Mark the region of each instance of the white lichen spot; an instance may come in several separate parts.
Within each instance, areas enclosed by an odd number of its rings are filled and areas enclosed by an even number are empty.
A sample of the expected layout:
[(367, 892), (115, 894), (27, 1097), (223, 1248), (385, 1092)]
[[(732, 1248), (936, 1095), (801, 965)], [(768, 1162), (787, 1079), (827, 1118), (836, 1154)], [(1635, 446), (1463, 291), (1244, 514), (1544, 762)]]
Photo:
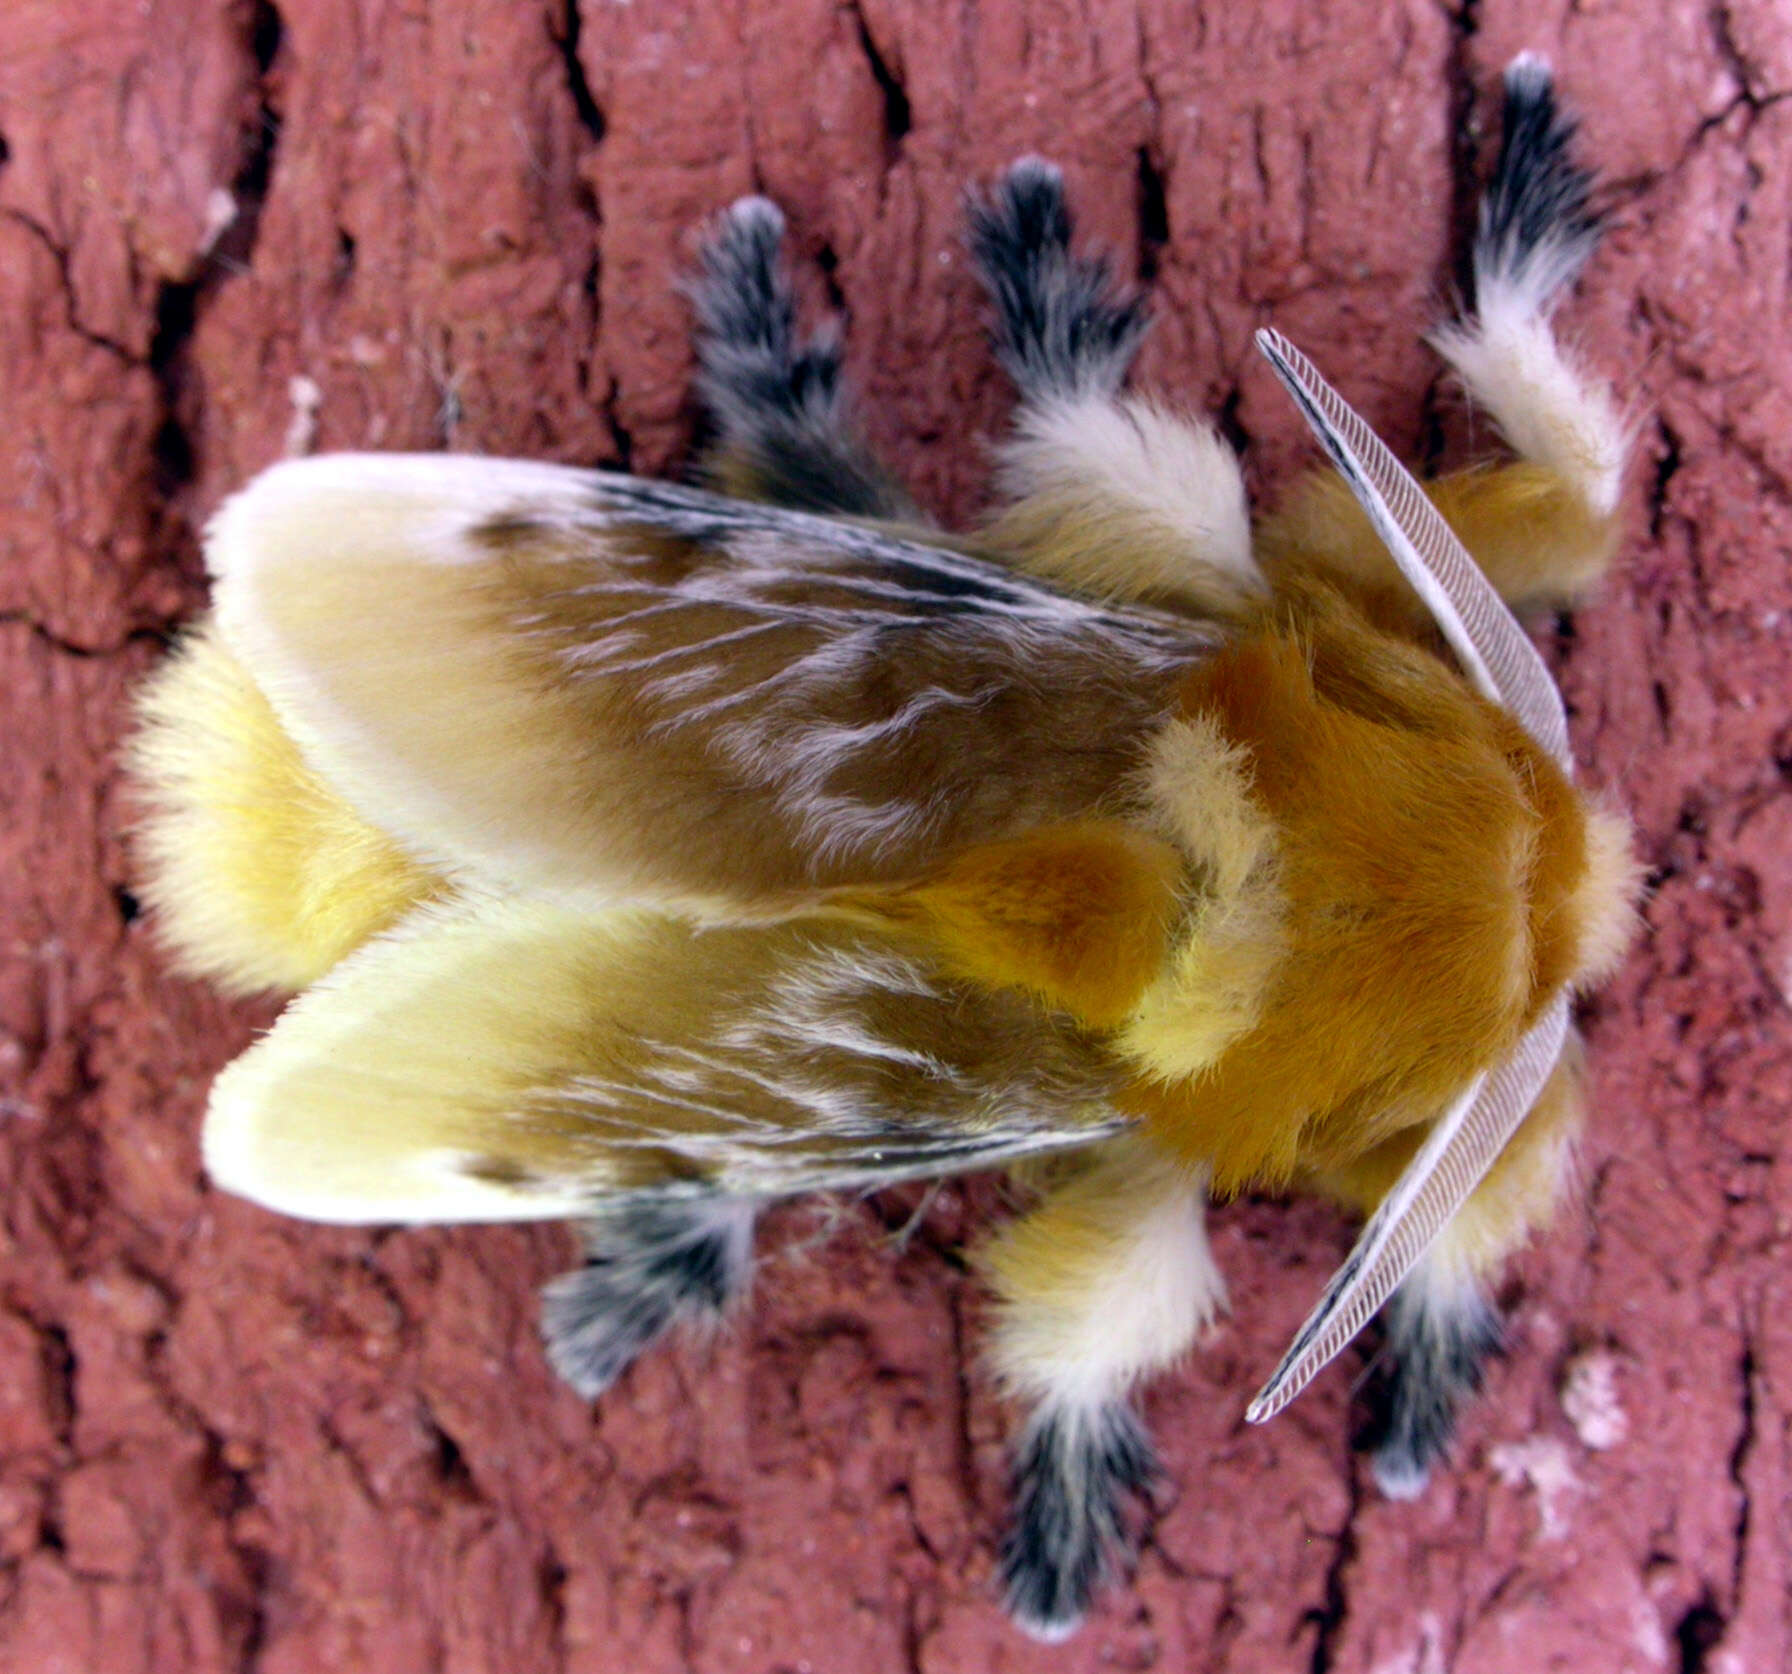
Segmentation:
[(300, 374), (289, 379), (288, 392), (293, 411), (284, 440), (284, 451), (287, 457), (300, 457), (310, 453), (315, 445), (319, 410), (323, 397), (320, 387), (308, 376)]
[(1559, 1540), (1568, 1533), (1570, 1504), (1583, 1491), (1565, 1444), (1553, 1438), (1537, 1437), (1497, 1446), (1490, 1451), (1487, 1461), (1499, 1480), (1508, 1487), (1531, 1489), (1537, 1496), (1540, 1538), (1547, 1541)]
[(1560, 1387), (1560, 1400), (1564, 1414), (1582, 1443), (1592, 1451), (1610, 1450), (1628, 1437), (1629, 1419), (1619, 1399), (1616, 1358), (1607, 1351), (1590, 1349), (1575, 1355), (1565, 1367)]
[(1651, 1600), (1640, 1594), (1632, 1600), (1632, 1639), (1638, 1654), (1649, 1664), (1655, 1666), (1667, 1666), (1670, 1659), (1670, 1647), (1658, 1610)]
[(207, 195), (200, 241), (201, 254), (208, 254), (237, 219), (239, 207), (232, 193), (224, 187), (216, 187)]
[(1418, 1619), (1419, 1634), (1417, 1643), (1374, 1665), (1373, 1674), (1450, 1674), (1443, 1650), (1444, 1640), (1441, 1620), (1435, 1613), (1425, 1612)]

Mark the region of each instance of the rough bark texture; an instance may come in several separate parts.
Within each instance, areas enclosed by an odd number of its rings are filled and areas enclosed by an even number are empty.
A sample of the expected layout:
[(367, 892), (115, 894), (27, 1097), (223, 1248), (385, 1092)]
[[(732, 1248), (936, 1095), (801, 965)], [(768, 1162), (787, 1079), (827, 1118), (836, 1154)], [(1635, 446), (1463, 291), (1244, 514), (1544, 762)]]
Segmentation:
[[(1786, 330), (1792, 167), (1792, 39), (1773, 0), (1704, 5), (1118, 0), (739, 0), (681, 7), (654, 0), (11, 0), (0, 17), (0, 688), (8, 697), (0, 771), (0, 1668), (20, 1674), (783, 1671), (1302, 1670), (1395, 1674), (1782, 1669), (1792, 1640), (1792, 1170), (1783, 1113), (1792, 1089), (1792, 722), (1792, 368)], [(887, 1236), (910, 1202), (782, 1215), (750, 1310), (729, 1335), (653, 1356), (592, 1412), (553, 1381), (534, 1340), (534, 1287), (572, 1255), (561, 1230), (345, 1231), (287, 1223), (205, 1188), (195, 1142), (207, 1078), (272, 1015), (167, 977), (128, 896), (114, 755), (128, 690), (204, 593), (194, 533), (220, 496), (291, 446), (461, 449), (678, 470), (690, 442), (688, 317), (674, 282), (704, 216), (755, 187), (786, 206), (815, 304), (843, 309), (870, 430), (937, 512), (974, 507), (1008, 397), (988, 362), (959, 232), (961, 190), (1028, 148), (1064, 162), (1088, 232), (1129, 253), (1157, 299), (1147, 379), (1224, 415), (1262, 487), (1306, 448), (1248, 339), (1267, 320), (1310, 347), (1398, 446), (1454, 450), (1465, 427), (1417, 333), (1452, 286), (1501, 64), (1526, 45), (1553, 57), (1606, 183), (1613, 229), (1567, 319), (1635, 413), (1639, 444), (1621, 572), (1554, 640), (1585, 773), (1635, 813), (1654, 883), (1645, 942), (1586, 1019), (1598, 1096), (1583, 1201), (1510, 1277), (1511, 1346), (1444, 1477), (1413, 1505), (1383, 1503), (1348, 1448), (1350, 1363), (1262, 1431), (1240, 1414), (1349, 1232), (1315, 1207), (1246, 1202), (1217, 1216), (1235, 1311), (1206, 1350), (1146, 1402), (1172, 1478), (1135, 1579), (1064, 1649), (1018, 1639), (992, 1602), (1003, 1415), (974, 1367), (980, 1297), (951, 1251), (998, 1194), (987, 1182), (944, 1191), (900, 1248)]]

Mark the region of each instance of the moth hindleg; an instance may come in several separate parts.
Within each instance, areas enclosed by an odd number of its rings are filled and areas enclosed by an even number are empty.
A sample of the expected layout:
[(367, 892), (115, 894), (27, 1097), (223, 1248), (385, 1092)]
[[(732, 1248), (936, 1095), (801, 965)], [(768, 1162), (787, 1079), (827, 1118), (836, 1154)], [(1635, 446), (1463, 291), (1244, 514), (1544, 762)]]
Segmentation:
[(987, 199), (972, 202), (971, 246), (996, 310), (995, 351), (1021, 394), (1012, 436), (1000, 451), (1000, 486), (1009, 503), (981, 532), (988, 546), (1022, 567), (1078, 589), (1109, 597), (1167, 596), (1225, 615), (1264, 589), (1252, 555), (1248, 509), (1236, 458), (1209, 425), (1119, 392), (1148, 322), (1144, 304), (1114, 284), (1104, 259), (1072, 254), (1071, 222), (1058, 169), (1035, 157), (1016, 162)]
[(552, 1365), (581, 1396), (591, 1400), (608, 1388), (644, 1350), (681, 1318), (719, 1318), (730, 1301), (743, 1290), (749, 1273), (755, 1205), (741, 1198), (713, 1195), (642, 1195), (606, 1208), (583, 1226), (586, 1255), (584, 1265), (550, 1282), (543, 1290), (542, 1331)]
[(1002, 1548), (1002, 1570), (1009, 1609), (1025, 1629), (1047, 1640), (1063, 1638), (1079, 1623), (1096, 1586), (1125, 1549), (1127, 1502), (1150, 1485), (1155, 1471), (1150, 1443), (1125, 1398), (1133, 1382), (1177, 1359), (1224, 1302), (1224, 1289), (1206, 1244), (1199, 1183), (1136, 1140), (1120, 1138), (1074, 1158), (1037, 1208), (1005, 1229), (985, 1258), (1000, 1303), (992, 1357), (1006, 1387), (1031, 1408), (1015, 1457), (1013, 1523)]
[(779, 259), (785, 217), (769, 199), (755, 196), (740, 199), (720, 216), (703, 249), (700, 272), (689, 288), (697, 317), (698, 388), (719, 430), (703, 468), (724, 492), (817, 512), (916, 522), (919, 515), (910, 499), (861, 442), (848, 414), (839, 338), (830, 329), (798, 342), (794, 296)]

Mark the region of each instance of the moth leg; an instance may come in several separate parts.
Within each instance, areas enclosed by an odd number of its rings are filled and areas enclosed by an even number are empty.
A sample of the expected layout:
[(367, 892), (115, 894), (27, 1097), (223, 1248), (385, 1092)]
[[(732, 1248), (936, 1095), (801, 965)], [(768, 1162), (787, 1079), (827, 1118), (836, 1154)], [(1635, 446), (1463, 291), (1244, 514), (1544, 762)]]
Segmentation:
[[(1383, 1309), (1385, 1339), (1379, 1372), (1369, 1385), (1369, 1423), (1362, 1439), (1372, 1455), (1375, 1479), (1389, 1498), (1417, 1497), (1450, 1444), (1461, 1408), (1480, 1386), (1482, 1369), (1501, 1344), (1501, 1324), (1488, 1296), (1505, 1260), (1534, 1232), (1548, 1224), (1573, 1172), (1574, 1150), (1585, 1116), (1580, 1046), (1573, 1037), (1534, 1107), (1495, 1164)], [(1424, 1137), (1422, 1131), (1389, 1143), (1351, 1167), (1318, 1179), (1320, 1188), (1366, 1212), (1373, 1210)]]
[(1408, 1276), (1383, 1310), (1385, 1369), (1370, 1387), (1370, 1422), (1363, 1441), (1372, 1454), (1375, 1480), (1387, 1498), (1414, 1499), (1427, 1485), (1433, 1464), (1443, 1456), (1454, 1434), (1460, 1407), (1480, 1389), (1484, 1363), (1503, 1343), (1499, 1318), (1478, 1282), (1452, 1270), (1447, 1258), (1426, 1259)]
[[(1549, 323), (1554, 305), (1575, 281), (1599, 242), (1600, 224), (1589, 208), (1591, 176), (1571, 162), (1568, 149), (1577, 125), (1556, 100), (1551, 71), (1542, 59), (1528, 53), (1513, 61), (1504, 75), (1503, 143), (1482, 203), (1474, 252), (1475, 318), (1440, 327), (1431, 341), (1455, 370), (1473, 401), (1487, 412), (1521, 461), (1516, 487), (1504, 493), (1461, 485), (1454, 493), (1500, 589), (1516, 604), (1560, 602), (1583, 594), (1610, 561), (1618, 536), (1616, 515), (1630, 438), (1606, 384), (1583, 370), (1559, 345)], [(1526, 540), (1541, 520), (1536, 501), (1547, 498), (1552, 537), (1536, 544)], [(1508, 532), (1500, 526), (1505, 519), (1533, 526)]]
[(1015, 1451), (1013, 1522), (1000, 1556), (1008, 1608), (1021, 1627), (1043, 1640), (1061, 1640), (1077, 1627), (1098, 1584), (1127, 1549), (1127, 1502), (1147, 1489), (1157, 1472), (1149, 1439), (1125, 1398), (1133, 1383), (1177, 1359), (1224, 1304), (1224, 1287), (1206, 1243), (1201, 1184), (1135, 1140), (1121, 1138), (1063, 1163), (1043, 1202), (1006, 1229), (984, 1256), (999, 1305), (993, 1359), (1006, 1388), (1031, 1409)]
[(700, 270), (689, 289), (697, 318), (698, 388), (719, 432), (701, 465), (705, 473), (723, 493), (823, 513), (913, 522), (921, 519), (912, 501), (862, 442), (849, 416), (838, 333), (828, 328), (798, 343), (794, 297), (779, 257), (785, 217), (769, 199), (755, 196), (740, 199), (720, 216), (702, 252)]
[(1115, 285), (1104, 258), (1072, 254), (1072, 226), (1058, 169), (1038, 158), (1015, 163), (989, 196), (971, 206), (971, 247), (996, 311), (995, 349), (1021, 397), (1012, 435), (999, 454), (999, 487), (1008, 503), (981, 531), (981, 540), (1017, 565), (1082, 591), (1115, 598), (1165, 597), (1230, 615), (1264, 590), (1254, 559), (1243, 483), (1234, 454), (1208, 424), (1119, 392), (1148, 323), (1143, 301)]
[(542, 1331), (550, 1361), (565, 1380), (586, 1400), (600, 1395), (649, 1346), (681, 1319), (719, 1319), (731, 1301), (744, 1290), (749, 1275), (755, 1204), (745, 1199), (710, 1193), (694, 1197), (643, 1195), (605, 1208), (584, 1224), (585, 1264), (543, 1287)]
[(1120, 390), (1149, 322), (1142, 298), (1127, 296), (1113, 283), (1105, 257), (1076, 257), (1071, 250), (1072, 225), (1059, 169), (1043, 159), (1028, 156), (1014, 163), (987, 199), (971, 201), (971, 248), (997, 312), (995, 343), (997, 356), (1026, 404), (1087, 396), (1111, 397)]
[[(1508, 603), (1518, 610), (1557, 607), (1581, 598), (1608, 566), (1619, 540), (1618, 508), (1630, 438), (1607, 383), (1584, 370), (1559, 344), (1549, 322), (1554, 306), (1579, 274), (1598, 243), (1599, 223), (1588, 207), (1592, 178), (1567, 153), (1576, 125), (1556, 101), (1551, 72), (1540, 58), (1525, 54), (1505, 71), (1502, 147), (1482, 201), (1474, 252), (1474, 315), (1440, 326), (1429, 338), (1518, 458), (1515, 463), (1452, 473), (1427, 485), (1427, 491)], [(1298, 563), (1342, 574), (1373, 590), (1400, 591), (1379, 542), (1343, 485), (1329, 471), (1307, 480), (1259, 532), (1266, 568)]]

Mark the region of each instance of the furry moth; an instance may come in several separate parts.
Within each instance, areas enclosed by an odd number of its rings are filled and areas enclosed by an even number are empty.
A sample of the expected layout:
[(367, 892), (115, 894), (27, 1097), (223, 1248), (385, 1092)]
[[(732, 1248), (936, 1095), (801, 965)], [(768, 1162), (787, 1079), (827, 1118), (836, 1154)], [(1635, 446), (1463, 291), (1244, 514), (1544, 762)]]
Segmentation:
[(1624, 824), (1572, 785), (1560, 699), (1509, 613), (1580, 598), (1611, 558), (1627, 440), (1607, 392), (1558, 349), (1548, 315), (1597, 240), (1547, 68), (1526, 57), (1506, 73), (1504, 137), (1475, 242), (1476, 310), (1431, 339), (1510, 444), (1509, 461), (1415, 485), (1294, 349), (1269, 333), (1263, 345), (1336, 463), (1252, 524), (1236, 460), (1209, 425), (1122, 390), (1146, 315), (1072, 239), (1057, 171), (1026, 159), (972, 208), (972, 245), (995, 307), (997, 353), (1020, 394), (996, 511), (965, 536), (932, 529), (851, 428), (833, 339), (799, 340), (774, 206), (748, 198), (720, 218), (694, 285), (702, 391), (717, 424), (704, 488), (500, 459), (339, 455), (278, 465), (225, 505), (207, 535), (215, 610), (147, 687), (135, 753), (146, 895), (180, 960), (232, 988), (296, 993), (273, 1030), (218, 1077), (205, 1123), (204, 1160), (218, 1185), (295, 1216), (361, 1222), (579, 1218), (588, 1258), (544, 1294), (547, 1351), (576, 1389), (595, 1397), (675, 1321), (721, 1310), (746, 1284), (757, 1207), (784, 1196), (1031, 1162), (1038, 1201), (985, 1246), (997, 1373), (1023, 1412), (1003, 1573), (1012, 1614), (1042, 1638), (1069, 1633), (1126, 1541), (1127, 1503), (1155, 1469), (1128, 1391), (1181, 1354), (1225, 1301), (1201, 1221), (1208, 1190), (1314, 1189), (1372, 1220), (1252, 1417), (1287, 1400), (1385, 1300), (1390, 1361), (1374, 1467), (1388, 1493), (1419, 1489), (1496, 1334), (1487, 1281), (1557, 1200), (1582, 1112), (1567, 1003), (1621, 955), (1635, 886)]

